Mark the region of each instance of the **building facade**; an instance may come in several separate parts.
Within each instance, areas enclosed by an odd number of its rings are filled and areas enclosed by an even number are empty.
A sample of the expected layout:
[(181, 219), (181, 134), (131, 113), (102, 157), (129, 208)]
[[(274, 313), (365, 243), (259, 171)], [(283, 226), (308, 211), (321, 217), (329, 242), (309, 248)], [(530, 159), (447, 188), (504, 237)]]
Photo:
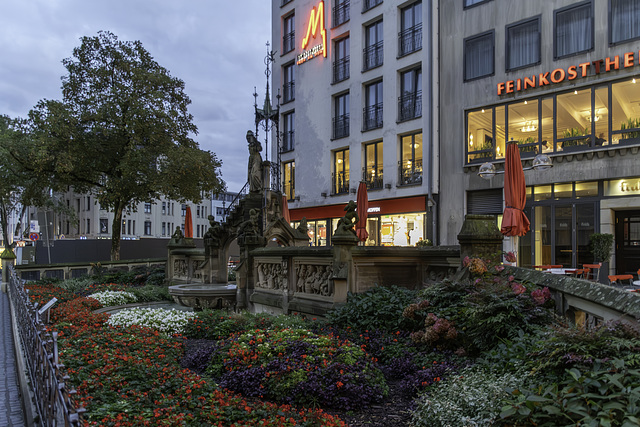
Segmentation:
[(276, 53), (272, 76), (275, 95), (280, 94), (280, 144), (282, 188), (287, 197), (292, 221), (296, 223), (306, 217), (313, 245), (327, 245), (347, 202), (356, 198), (356, 190), (361, 180), (367, 184), (369, 201), (367, 245), (409, 246), (424, 238), (433, 239), (437, 220), (435, 216), (438, 194), (437, 98), (435, 74), (437, 70), (437, 41), (433, 35), (438, 12), (430, 0), (397, 2), (386, 0), (272, 0), (272, 36)]
[(594, 261), (589, 249), (589, 236), (595, 232), (615, 234), (615, 253), (610, 272), (637, 272), (640, 262), (640, 79), (640, 25), (640, 3), (630, 0), (555, 0), (532, 2), (504, 0), (456, 0), (440, 2), (440, 86), (441, 100), (440, 167), (442, 171), (440, 210), (441, 243), (454, 244), (465, 214), (481, 213), (500, 214), (503, 209), (503, 174), (486, 181), (478, 176), (478, 165), (489, 161), (499, 169), (504, 167), (505, 143), (512, 140), (519, 144), (523, 164), (530, 167), (533, 156), (543, 152), (551, 157), (554, 167), (545, 171), (526, 170), (527, 204), (525, 212), (531, 221), (531, 232), (520, 238), (507, 240), (507, 248), (517, 249), (520, 265), (559, 264), (576, 267)]

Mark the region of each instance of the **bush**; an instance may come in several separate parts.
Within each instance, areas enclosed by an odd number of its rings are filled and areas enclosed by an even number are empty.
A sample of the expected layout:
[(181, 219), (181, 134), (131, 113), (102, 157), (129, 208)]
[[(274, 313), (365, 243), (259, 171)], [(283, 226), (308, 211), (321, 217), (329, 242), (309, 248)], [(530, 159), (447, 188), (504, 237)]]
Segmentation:
[(329, 324), (340, 327), (350, 327), (363, 330), (374, 329), (380, 329), (391, 332), (399, 330), (414, 330), (419, 325), (412, 319), (403, 318), (402, 314), (406, 306), (414, 302), (417, 292), (396, 286), (376, 286), (363, 293), (355, 294), (349, 293), (346, 303), (337, 309), (329, 312), (326, 317)]
[(190, 320), (186, 326), (183, 333), (187, 338), (196, 339), (220, 340), (226, 338), (235, 333), (242, 333), (251, 329), (260, 329), (269, 328), (273, 323), (275, 317), (267, 314), (231, 313), (220, 310), (204, 310), (196, 313), (196, 317)]
[(168, 301), (172, 301), (173, 299), (169, 293), (168, 286), (164, 286), (152, 285), (148, 284), (141, 287), (130, 287), (126, 290), (135, 295), (138, 301), (141, 302)]

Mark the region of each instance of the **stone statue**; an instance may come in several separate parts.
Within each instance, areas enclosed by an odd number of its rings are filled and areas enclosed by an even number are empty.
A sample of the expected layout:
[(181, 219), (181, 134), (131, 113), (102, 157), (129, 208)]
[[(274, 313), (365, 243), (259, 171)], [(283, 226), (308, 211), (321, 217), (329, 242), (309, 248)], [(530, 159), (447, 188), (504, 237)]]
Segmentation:
[(335, 231), (335, 235), (343, 235), (351, 233), (354, 235), (356, 234), (354, 228), (355, 224), (359, 219), (356, 209), (357, 206), (354, 200), (350, 200), (347, 205), (344, 209), (346, 212), (344, 216), (339, 219), (337, 227)]
[(181, 244), (184, 240), (184, 236), (183, 234), (180, 226), (177, 226), (176, 229), (171, 237), (169, 244)]
[(240, 234), (246, 237), (253, 236), (259, 236), (260, 231), (259, 228), (259, 211), (256, 209), (250, 209), (250, 215), (249, 219), (240, 224)]
[(210, 225), (209, 229), (204, 233), (204, 239), (210, 239), (210, 246), (220, 247), (221, 243), (222, 237), (224, 233), (223, 227), (215, 219), (214, 215), (209, 215), (208, 217)]
[(263, 183), (262, 157), (260, 153), (262, 150), (261, 144), (250, 129), (247, 133), (246, 138), (248, 143), (249, 153), (248, 171), (249, 191), (252, 193), (258, 193), (262, 191)]
[(307, 221), (306, 217), (303, 217), (300, 222), (296, 230), (303, 234), (308, 236), (308, 228)]

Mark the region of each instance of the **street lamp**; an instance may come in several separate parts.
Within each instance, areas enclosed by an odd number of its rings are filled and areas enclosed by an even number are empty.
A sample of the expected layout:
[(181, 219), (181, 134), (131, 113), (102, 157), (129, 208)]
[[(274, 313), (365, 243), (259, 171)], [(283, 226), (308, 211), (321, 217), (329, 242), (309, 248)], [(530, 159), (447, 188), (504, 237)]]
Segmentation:
[[(534, 169), (535, 170), (545, 170), (553, 167), (552, 161), (548, 155), (541, 153), (536, 156), (533, 161), (532, 166), (527, 168), (523, 168), (523, 171)], [(497, 171), (493, 163), (487, 162), (481, 165), (479, 169), (478, 174), (481, 178), (485, 179), (489, 179), (493, 178), (497, 174), (504, 174), (504, 171)]]

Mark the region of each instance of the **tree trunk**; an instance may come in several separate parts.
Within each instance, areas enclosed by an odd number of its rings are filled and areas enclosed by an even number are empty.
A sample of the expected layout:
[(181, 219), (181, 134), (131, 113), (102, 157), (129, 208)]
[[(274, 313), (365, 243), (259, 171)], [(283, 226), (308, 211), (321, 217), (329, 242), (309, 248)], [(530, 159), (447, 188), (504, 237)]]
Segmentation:
[(120, 260), (120, 250), (121, 234), (122, 220), (123, 212), (125, 205), (122, 201), (118, 201), (114, 210), (114, 217), (112, 225), (112, 236), (111, 257), (111, 261), (115, 261)]
[[(26, 211), (26, 206), (23, 205), (20, 212), (14, 232), (14, 236), (18, 236), (19, 240), (23, 240), (24, 239), (22, 227), (23, 222), (23, 218)], [(12, 246), (16, 246), (16, 242), (13, 242)]]
[(8, 214), (6, 206), (4, 203), (0, 202), (0, 227), (2, 227), (2, 235), (5, 248), (9, 248), (9, 243), (8, 220)]

